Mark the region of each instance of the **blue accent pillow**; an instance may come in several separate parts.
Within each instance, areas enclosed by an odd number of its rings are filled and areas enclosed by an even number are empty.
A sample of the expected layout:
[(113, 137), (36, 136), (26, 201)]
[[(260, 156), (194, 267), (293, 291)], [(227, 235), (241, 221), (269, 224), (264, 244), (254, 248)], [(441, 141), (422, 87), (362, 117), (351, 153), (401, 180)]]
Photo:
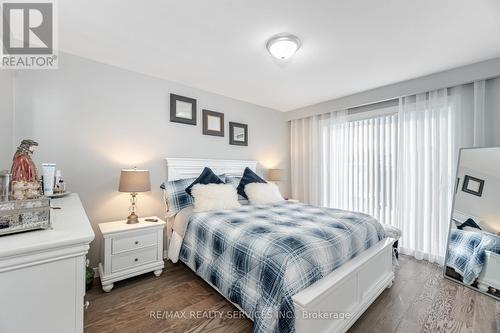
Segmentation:
[(221, 184), (225, 183), (210, 169), (211, 168), (205, 167), (199, 177), (190, 185), (184, 190), (191, 196), (191, 191), (193, 186), (197, 184)]
[(463, 230), (464, 227), (469, 227), (476, 228), (480, 230), (482, 230), (476, 223), (472, 218), (468, 218), (464, 223), (459, 226), (457, 226), (457, 229), (462, 230)]
[(249, 199), (248, 198), (244, 190), (245, 186), (251, 183), (267, 183), (265, 180), (260, 177), (248, 167), (246, 167), (237, 189), (238, 194), (245, 198), (245, 199)]

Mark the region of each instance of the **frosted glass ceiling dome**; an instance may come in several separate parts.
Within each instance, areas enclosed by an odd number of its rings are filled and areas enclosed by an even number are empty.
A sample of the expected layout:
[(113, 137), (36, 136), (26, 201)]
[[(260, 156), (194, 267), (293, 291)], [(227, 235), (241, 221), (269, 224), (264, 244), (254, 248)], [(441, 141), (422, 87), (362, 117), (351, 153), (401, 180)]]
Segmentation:
[(278, 59), (283, 60), (287, 59), (294, 55), (300, 47), (301, 44), (299, 39), (297, 36), (290, 34), (280, 34), (270, 38), (266, 44), (268, 50), (272, 56)]

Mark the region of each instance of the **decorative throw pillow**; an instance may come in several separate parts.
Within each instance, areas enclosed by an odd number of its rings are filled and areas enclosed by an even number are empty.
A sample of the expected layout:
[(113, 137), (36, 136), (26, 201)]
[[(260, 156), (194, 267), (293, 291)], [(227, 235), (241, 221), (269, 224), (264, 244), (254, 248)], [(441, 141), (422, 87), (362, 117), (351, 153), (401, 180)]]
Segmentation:
[(162, 184), (161, 187), (164, 191), (164, 196), (169, 213), (170, 212), (175, 214), (184, 208), (189, 206), (193, 204), (193, 200), (191, 196), (185, 191), (186, 187), (190, 185), (196, 178), (188, 178), (186, 179), (181, 179), (173, 181), (167, 181)]
[(245, 192), (245, 188), (248, 184), (255, 183), (267, 183), (265, 180), (260, 177), (248, 167), (246, 167), (237, 189), (238, 194), (242, 196), (243, 197), (248, 199), (247, 195)]
[(209, 168), (207, 167), (206, 166), (200, 175), (192, 184), (188, 186), (185, 190), (190, 196), (191, 194), (191, 190), (194, 185), (199, 184), (205, 185), (208, 184), (223, 184), (224, 182)]
[[(461, 230), (466, 230), (475, 229), (482, 230), (472, 218), (468, 218), (464, 223), (456, 227)], [(467, 228), (468, 227), (470, 228)], [(466, 228), (468, 229), (465, 229)]]
[(241, 206), (238, 200), (237, 192), (233, 186), (229, 184), (195, 184), (192, 188), (191, 193), (194, 199), (194, 212), (202, 212), (216, 210), (221, 210), (237, 208)]
[(251, 183), (245, 186), (245, 191), (251, 204), (268, 204), (280, 202), (285, 201), (281, 194), (278, 188), (275, 184), (271, 183)]
[[(230, 184), (237, 190), (238, 187), (242, 178), (243, 177), (235, 176), (225, 176), (226, 182), (226, 184)], [(239, 194), (238, 195), (239, 200), (246, 200), (246, 198)]]

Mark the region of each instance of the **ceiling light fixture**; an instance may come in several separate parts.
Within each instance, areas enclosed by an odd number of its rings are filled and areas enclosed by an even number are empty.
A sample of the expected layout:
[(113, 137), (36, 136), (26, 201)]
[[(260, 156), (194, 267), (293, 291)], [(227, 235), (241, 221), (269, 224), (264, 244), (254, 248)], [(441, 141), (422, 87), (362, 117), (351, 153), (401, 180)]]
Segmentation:
[(274, 36), (267, 41), (266, 46), (271, 55), (278, 59), (283, 60), (288, 58), (292, 56), (300, 48), (301, 44), (299, 38), (294, 35), (288, 34), (280, 34)]

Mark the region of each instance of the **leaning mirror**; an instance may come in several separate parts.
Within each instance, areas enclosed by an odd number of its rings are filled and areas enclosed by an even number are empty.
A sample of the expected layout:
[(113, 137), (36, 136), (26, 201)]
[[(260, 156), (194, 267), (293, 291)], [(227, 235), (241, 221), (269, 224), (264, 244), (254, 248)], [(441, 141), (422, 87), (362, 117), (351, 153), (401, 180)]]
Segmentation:
[(464, 149), (460, 150), (453, 208), (451, 217), (444, 270), (445, 277), (479, 291), (500, 300), (500, 147), (493, 148), (476, 148)]

